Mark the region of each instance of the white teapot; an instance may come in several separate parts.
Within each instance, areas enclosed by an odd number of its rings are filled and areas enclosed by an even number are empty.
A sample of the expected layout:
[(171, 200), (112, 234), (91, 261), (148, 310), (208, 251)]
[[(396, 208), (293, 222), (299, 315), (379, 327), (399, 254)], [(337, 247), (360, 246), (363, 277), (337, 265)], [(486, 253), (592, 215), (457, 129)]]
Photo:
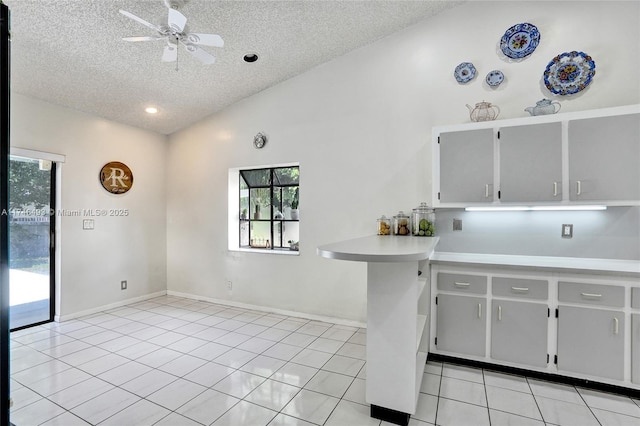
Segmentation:
[(537, 102), (536, 101), (536, 106), (532, 107), (525, 108), (525, 111), (529, 112), (532, 116), (553, 114), (557, 113), (561, 107), (560, 103), (556, 101), (552, 101), (548, 99), (543, 99)]

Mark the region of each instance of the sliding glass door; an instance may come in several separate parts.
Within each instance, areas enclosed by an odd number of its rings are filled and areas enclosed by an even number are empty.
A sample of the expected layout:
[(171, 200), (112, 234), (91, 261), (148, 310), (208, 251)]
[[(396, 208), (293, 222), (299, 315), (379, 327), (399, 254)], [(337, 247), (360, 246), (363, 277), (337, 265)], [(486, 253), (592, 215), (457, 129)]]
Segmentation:
[(9, 167), (9, 238), (10, 300), (9, 321), (11, 330), (23, 328), (53, 320), (55, 287), (54, 286), (54, 252), (55, 212), (55, 162), (11, 156)]

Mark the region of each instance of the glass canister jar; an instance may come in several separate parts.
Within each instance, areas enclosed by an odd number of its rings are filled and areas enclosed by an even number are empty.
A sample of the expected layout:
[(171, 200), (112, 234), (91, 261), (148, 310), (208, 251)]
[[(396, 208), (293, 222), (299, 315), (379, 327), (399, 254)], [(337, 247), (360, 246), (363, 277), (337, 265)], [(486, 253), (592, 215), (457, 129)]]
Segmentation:
[(411, 235), (410, 228), (410, 217), (402, 212), (404, 211), (400, 211), (394, 218), (393, 224), (394, 234), (397, 235)]
[(435, 213), (433, 209), (429, 207), (426, 202), (422, 202), (419, 206), (412, 211), (412, 234), (415, 236), (435, 236)]
[(378, 220), (377, 218), (378, 228), (378, 235), (390, 235), (391, 233), (391, 220), (384, 215), (382, 215)]

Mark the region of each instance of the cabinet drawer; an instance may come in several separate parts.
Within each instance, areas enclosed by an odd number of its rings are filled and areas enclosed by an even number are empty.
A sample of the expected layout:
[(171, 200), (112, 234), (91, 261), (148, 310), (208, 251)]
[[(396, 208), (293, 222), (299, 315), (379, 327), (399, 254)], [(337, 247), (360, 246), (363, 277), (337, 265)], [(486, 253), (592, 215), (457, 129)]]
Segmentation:
[(633, 308), (640, 309), (640, 288), (636, 287), (631, 289), (631, 307)]
[(559, 282), (559, 301), (564, 302), (585, 304), (586, 305), (593, 305), (617, 307), (624, 307), (625, 297), (625, 289), (621, 286), (604, 285), (567, 282)]
[(548, 281), (542, 280), (504, 277), (494, 277), (492, 280), (492, 292), (493, 296), (508, 297), (525, 299), (548, 300)]
[(437, 286), (438, 290), (447, 291), (454, 291), (475, 294), (486, 294), (487, 284), (487, 277), (485, 276), (462, 274), (447, 273), (439, 272), (437, 276)]

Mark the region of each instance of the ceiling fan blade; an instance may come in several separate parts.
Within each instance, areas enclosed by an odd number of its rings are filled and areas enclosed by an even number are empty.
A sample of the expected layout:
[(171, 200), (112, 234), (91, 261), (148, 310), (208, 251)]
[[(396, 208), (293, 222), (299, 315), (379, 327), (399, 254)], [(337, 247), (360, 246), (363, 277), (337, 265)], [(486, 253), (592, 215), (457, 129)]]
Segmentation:
[(156, 31), (160, 32), (161, 30), (159, 26), (152, 24), (148, 22), (143, 19), (136, 16), (129, 12), (123, 10), (119, 10), (119, 12), (125, 16), (142, 24)]
[(197, 45), (201, 45), (217, 47), (224, 47), (224, 42), (221, 36), (214, 34), (188, 33), (187, 37), (188, 41), (193, 44)]
[(124, 37), (123, 39), (124, 41), (135, 42), (148, 41), (152, 41), (166, 39), (166, 37), (164, 36), (135, 36), (131, 37)]
[(177, 46), (172, 44), (168, 44), (164, 49), (162, 58), (162, 62), (173, 62), (177, 60)]
[(195, 57), (203, 63), (209, 65), (215, 63), (215, 57), (209, 53), (202, 49), (194, 45), (190, 44), (185, 44), (185, 49)]
[(181, 13), (178, 10), (169, 8), (168, 11), (168, 26), (179, 33), (183, 32), (187, 21), (187, 18)]

